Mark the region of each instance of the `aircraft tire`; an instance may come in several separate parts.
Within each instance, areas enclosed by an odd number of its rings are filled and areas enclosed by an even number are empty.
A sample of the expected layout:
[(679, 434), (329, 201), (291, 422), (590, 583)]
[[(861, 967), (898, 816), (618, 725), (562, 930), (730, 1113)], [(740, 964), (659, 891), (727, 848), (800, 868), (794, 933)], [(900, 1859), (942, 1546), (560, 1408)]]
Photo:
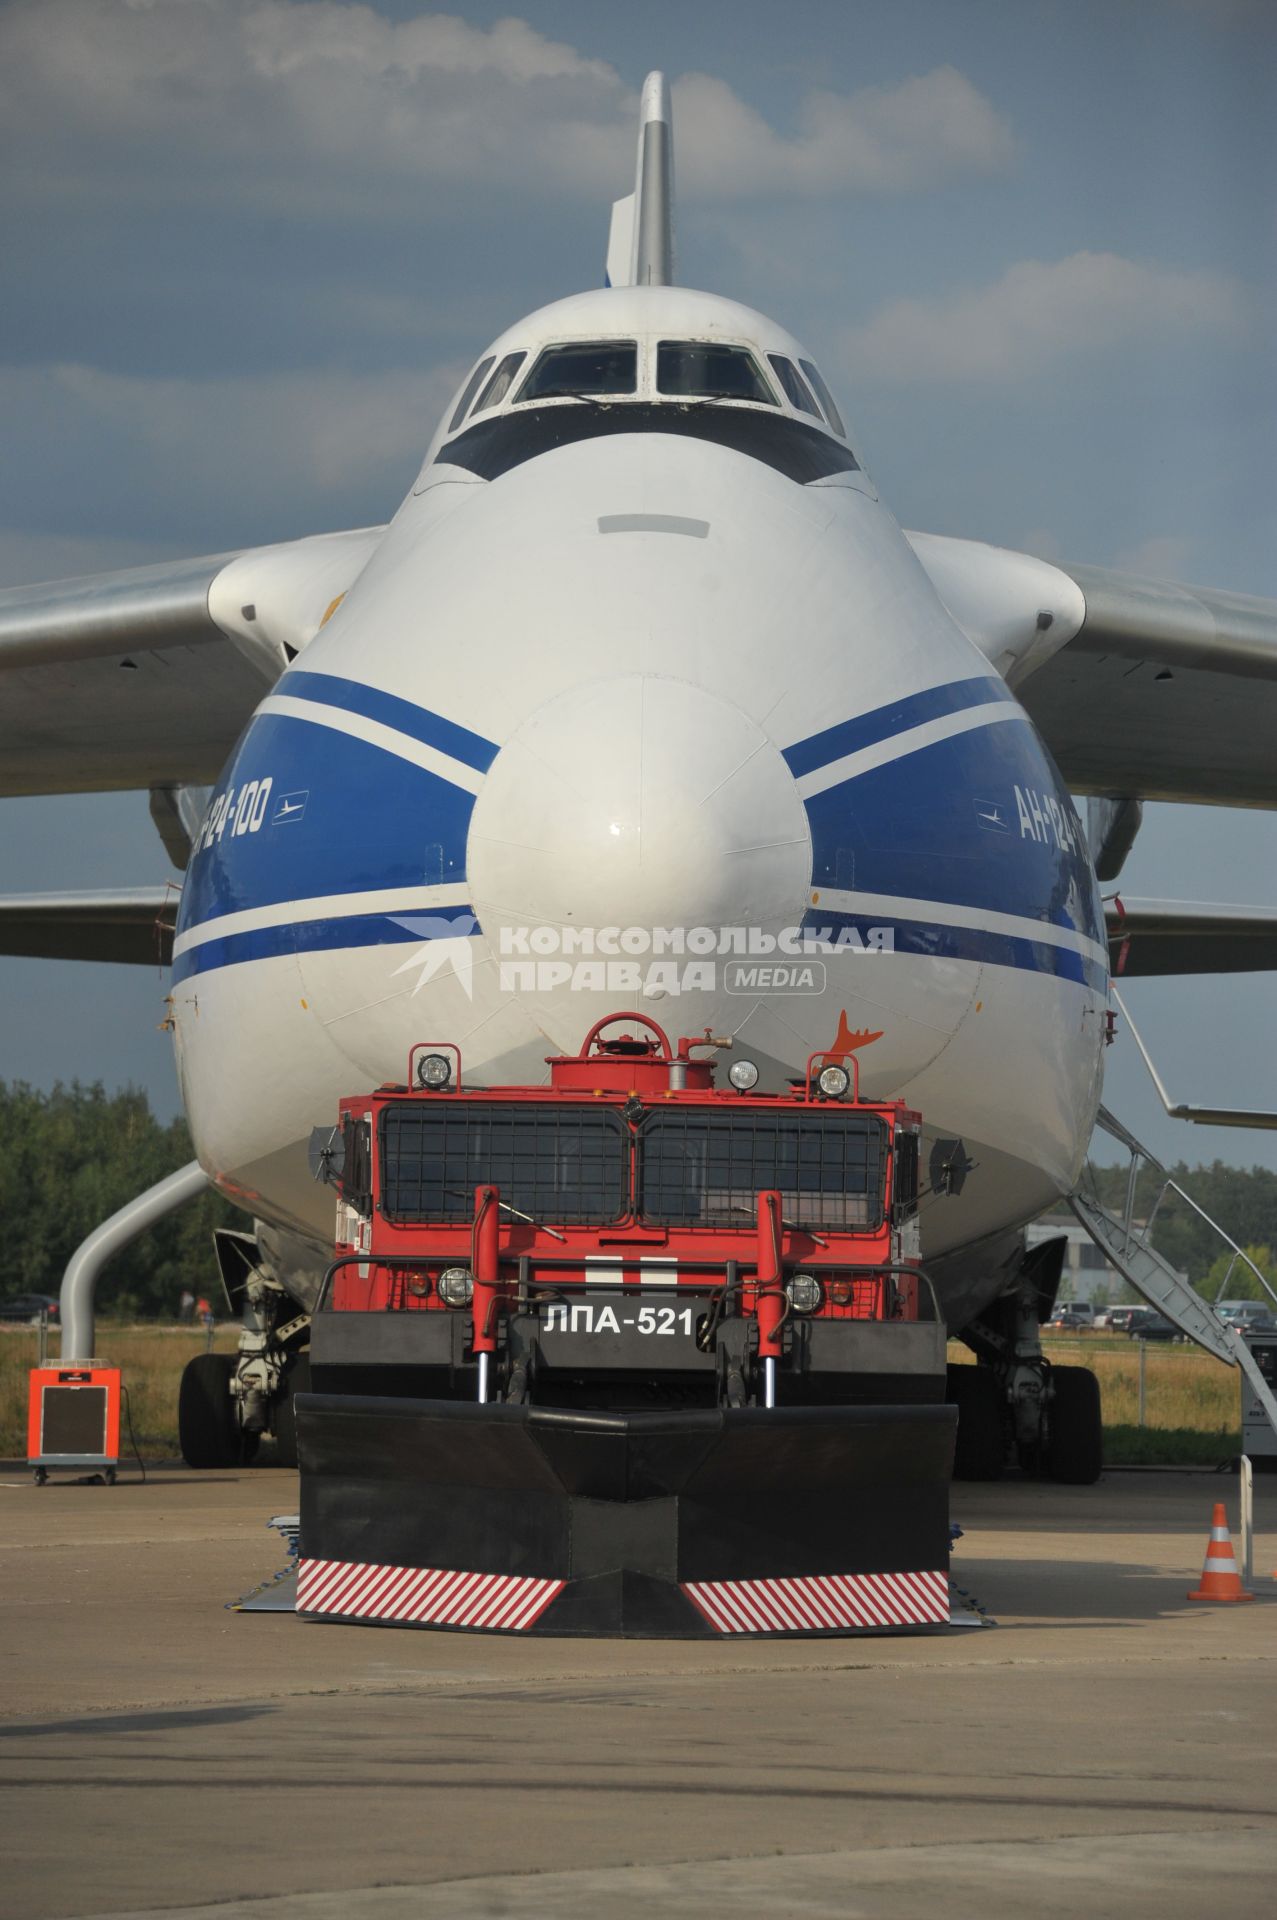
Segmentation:
[(1048, 1410), (1046, 1466), (1050, 1478), (1062, 1484), (1091, 1485), (1099, 1479), (1103, 1464), (1102, 1414), (1098, 1379), (1088, 1368), (1069, 1366), (1053, 1366), (1051, 1372), (1053, 1393)]
[(241, 1465), (245, 1451), (229, 1383), (235, 1364), (235, 1355), (204, 1353), (191, 1358), (183, 1372), (179, 1389), (178, 1422), (180, 1450), (187, 1466), (200, 1469), (229, 1469)]
[(949, 1366), (947, 1372), (946, 1399), (958, 1408), (959, 1416), (955, 1451), (954, 1478), (969, 1481), (990, 1481), (1000, 1479), (1004, 1471), (1006, 1442), (1001, 1394), (996, 1378), (986, 1366)]
[(308, 1354), (302, 1352), (292, 1363), (285, 1377), (285, 1396), (275, 1409), (274, 1426), (277, 1466), (296, 1468), (298, 1462), (294, 1397), (296, 1393), (310, 1391), (310, 1367)]

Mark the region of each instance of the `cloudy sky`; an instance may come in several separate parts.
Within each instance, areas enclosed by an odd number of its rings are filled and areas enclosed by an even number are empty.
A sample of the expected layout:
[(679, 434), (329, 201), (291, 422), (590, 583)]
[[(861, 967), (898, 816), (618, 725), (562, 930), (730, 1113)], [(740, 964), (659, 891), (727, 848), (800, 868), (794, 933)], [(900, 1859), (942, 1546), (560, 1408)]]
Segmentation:
[[(443, 400), (487, 340), (533, 306), (601, 281), (609, 201), (631, 185), (636, 91), (650, 66), (674, 79), (680, 279), (761, 306), (811, 343), (835, 382), (867, 464), (904, 525), (1277, 597), (1274, 352), (1277, 281), (1277, 9), (1263, 0), (792, 0), (782, 9), (747, 0), (646, 0), (642, 8), (537, 0), (517, 16), (481, 3), (443, 14), (403, 0), (9, 0), (0, 6), (0, 216), (6, 291), (0, 315), (0, 585), (233, 548), (388, 518), (415, 471)], [(158, 977), (141, 970), (0, 961), (0, 1078), (138, 1080), (165, 1114), (177, 1106)], [(1132, 983), (1128, 999), (1177, 1097), (1271, 1107), (1277, 980)], [(157, 882), (168, 870), (142, 796), (0, 802), (0, 890)], [(1277, 822), (1260, 814), (1153, 808), (1121, 882), (1127, 894), (1277, 903)], [(1277, 1164), (1277, 1136), (1210, 1131), (1164, 1122), (1127, 1042), (1111, 1056), (1108, 1101), (1164, 1154)]]

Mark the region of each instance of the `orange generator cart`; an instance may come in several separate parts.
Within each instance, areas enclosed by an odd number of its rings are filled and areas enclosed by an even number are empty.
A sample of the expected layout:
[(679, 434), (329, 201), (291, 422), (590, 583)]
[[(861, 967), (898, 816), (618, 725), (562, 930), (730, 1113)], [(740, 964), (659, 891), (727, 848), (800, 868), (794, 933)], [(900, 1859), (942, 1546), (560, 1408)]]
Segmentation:
[(102, 1472), (108, 1484), (114, 1484), (119, 1457), (121, 1378), (119, 1369), (94, 1361), (37, 1367), (30, 1374), (28, 1429), (28, 1460), (38, 1486), (46, 1483), (49, 1468), (95, 1468)]

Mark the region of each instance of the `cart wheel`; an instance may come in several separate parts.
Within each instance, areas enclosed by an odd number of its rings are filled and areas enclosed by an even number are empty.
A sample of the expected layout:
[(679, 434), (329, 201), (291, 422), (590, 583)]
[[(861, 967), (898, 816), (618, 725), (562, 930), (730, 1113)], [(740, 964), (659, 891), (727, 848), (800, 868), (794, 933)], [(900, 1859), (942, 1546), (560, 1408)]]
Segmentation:
[(34, 1470), (33, 1475), (35, 1486), (44, 1486), (47, 1482), (48, 1476), (47, 1469), (38, 1466)]

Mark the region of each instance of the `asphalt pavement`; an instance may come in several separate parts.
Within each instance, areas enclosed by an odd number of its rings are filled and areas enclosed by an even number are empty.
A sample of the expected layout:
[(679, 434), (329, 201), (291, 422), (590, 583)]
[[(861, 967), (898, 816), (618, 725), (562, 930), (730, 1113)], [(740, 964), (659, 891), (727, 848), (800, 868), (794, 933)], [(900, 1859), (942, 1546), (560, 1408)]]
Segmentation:
[(904, 1638), (709, 1643), (578, 1642), (320, 1625), (226, 1608), (282, 1563), (268, 1517), (296, 1509), (296, 1477), (285, 1472), (124, 1474), (115, 1488), (32, 1482), (16, 1465), (0, 1469), (3, 1713), (0, 1756), (5, 1862), (0, 1903), (8, 1916), (197, 1915), (224, 1920), (435, 1920), (436, 1916), (670, 1917), (1028, 1915), (1267, 1918), (1277, 1901), (1277, 1477), (1257, 1480), (1256, 1603), (1234, 1607), (1190, 1605), (1217, 1497), (1237, 1524), (1236, 1482), (1215, 1474), (1114, 1472), (1090, 1490), (1019, 1484), (955, 1487), (955, 1578), (1000, 1624)]

